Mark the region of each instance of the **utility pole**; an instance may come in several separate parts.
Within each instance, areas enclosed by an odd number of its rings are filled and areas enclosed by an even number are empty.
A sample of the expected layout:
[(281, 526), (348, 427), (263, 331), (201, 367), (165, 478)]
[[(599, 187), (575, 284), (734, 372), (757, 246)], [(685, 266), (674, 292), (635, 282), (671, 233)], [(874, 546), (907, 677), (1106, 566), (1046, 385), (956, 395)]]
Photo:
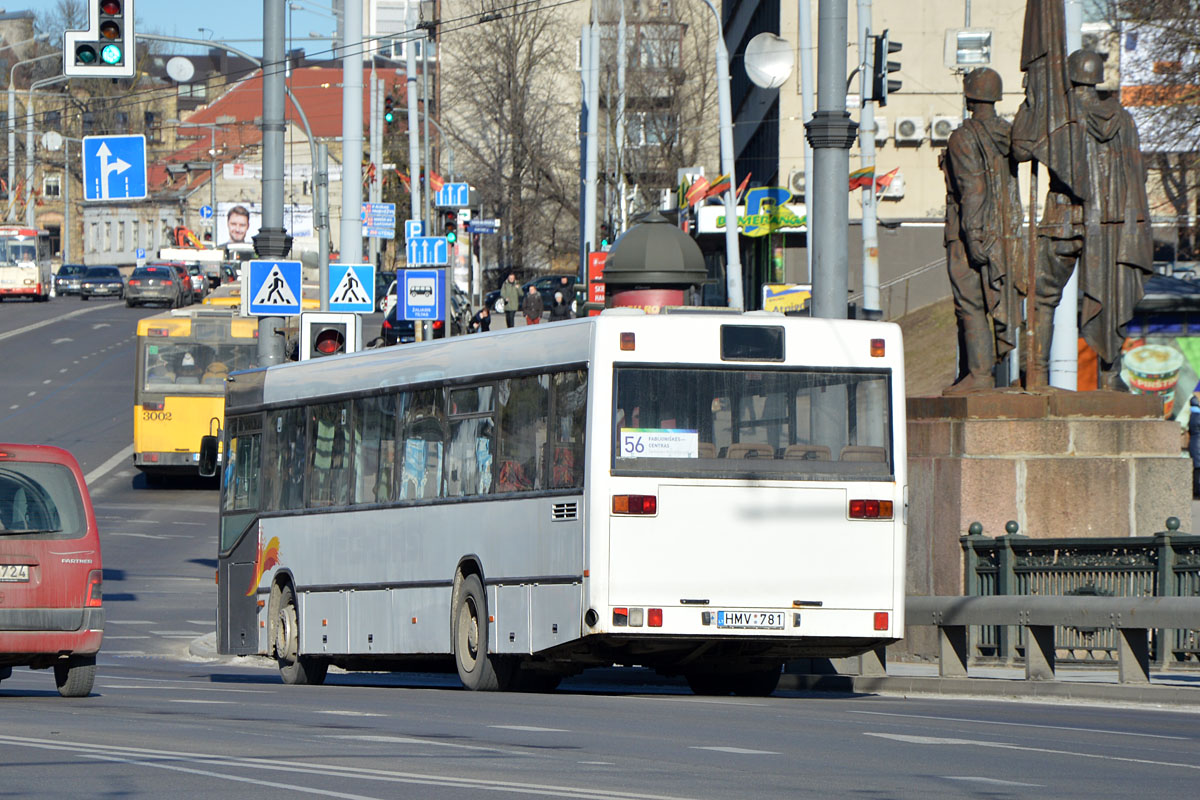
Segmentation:
[(596, 227), (597, 203), (599, 104), (599, 58), (600, 42), (598, 17), (593, 3), (592, 21), (588, 29), (588, 59), (584, 67), (587, 72), (587, 92), (588, 114), (586, 136), (585, 193), (585, 216), (583, 222), (583, 254), (579, 266), (580, 281), (586, 282), (587, 254), (597, 249)]
[[(253, 239), (256, 254), (263, 260), (285, 259), (291, 251), (292, 238), (284, 228), (284, 184), (283, 177), (285, 124), (284, 120), (285, 58), (284, 48), (285, 26), (285, 0), (263, 0), (263, 86), (262, 119), (263, 155), (262, 190), (262, 226)], [(283, 317), (268, 316), (259, 318), (258, 355), (260, 366), (284, 361)]]
[[(369, 202), (377, 203), (377, 189), (380, 170), (379, 147), (380, 130), (378, 81), (373, 56), (369, 83), (369, 144), (370, 166), (368, 170), (369, 180)], [(370, 263), (376, 264), (378, 253), (378, 237), (370, 236), (368, 240)]]
[(314, 166), (314, 190), (316, 205), (316, 220), (319, 245), (318, 262), (319, 284), (322, 288), (320, 300), (320, 311), (328, 311), (328, 302), (330, 235), (328, 179), (328, 145), (321, 141), (317, 146), (317, 162)]
[(870, 37), (872, 18), (872, 0), (857, 0), (858, 43), (861, 110), (859, 132), (860, 164), (863, 169), (870, 168), (871, 183), (861, 192), (862, 214), (862, 318), (867, 319), (878, 319), (882, 317), (879, 291), (878, 235), (877, 230), (877, 206), (874, 177), (876, 124), (875, 119), (875, 99), (871, 94), (873, 80), (874, 54)]
[[(342, 205), (341, 211), (339, 251), (341, 263), (360, 263), (362, 259), (362, 226), (361, 213), (362, 199), (361, 166), (363, 151), (363, 111), (362, 107), (363, 83), (362, 0), (344, 0), (343, 76), (342, 130), (343, 148)], [(328, 287), (321, 286), (322, 295), (326, 294)]]

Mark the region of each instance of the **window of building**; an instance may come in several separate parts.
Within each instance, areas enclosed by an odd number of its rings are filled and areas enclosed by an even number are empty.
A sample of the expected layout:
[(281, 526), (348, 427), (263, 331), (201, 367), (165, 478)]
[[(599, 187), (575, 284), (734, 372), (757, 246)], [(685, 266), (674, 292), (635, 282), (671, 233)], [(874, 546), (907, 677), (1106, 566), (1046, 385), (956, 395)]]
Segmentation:
[(178, 87), (178, 96), (182, 98), (190, 98), (202, 100), (206, 98), (207, 88), (206, 84), (202, 83), (192, 83), (190, 84), (180, 84)]
[(681, 26), (670, 24), (668, 25), (643, 25), (638, 28), (637, 48), (634, 54), (636, 66), (645, 69), (678, 69), (680, 64), (682, 30)]
[(55, 175), (46, 175), (43, 179), (42, 193), (44, 197), (61, 197), (61, 175), (53, 174)]

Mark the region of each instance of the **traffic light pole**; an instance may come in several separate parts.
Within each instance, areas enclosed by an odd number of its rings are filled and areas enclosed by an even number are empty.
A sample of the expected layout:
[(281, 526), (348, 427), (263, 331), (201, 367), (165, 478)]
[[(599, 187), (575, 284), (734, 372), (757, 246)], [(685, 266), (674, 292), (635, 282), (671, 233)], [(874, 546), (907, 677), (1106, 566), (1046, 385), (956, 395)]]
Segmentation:
[[(361, 216), (362, 194), (361, 169), (363, 150), (363, 111), (362, 106), (363, 84), (362, 0), (343, 0), (344, 24), (342, 59), (343, 65), (342, 127), (343, 153), (342, 198), (339, 250), (341, 263), (359, 263), (362, 259), (362, 223)], [(327, 287), (322, 287), (323, 294)]]
[(874, 54), (870, 34), (872, 18), (872, 0), (857, 0), (860, 88), (862, 103), (859, 132), (860, 164), (863, 169), (870, 168), (871, 181), (861, 192), (862, 213), (862, 316), (866, 319), (880, 319), (882, 315), (879, 293), (879, 273), (877, 219), (877, 207), (874, 174), (875, 161), (875, 143), (877, 128), (874, 99), (871, 93), (874, 71)]
[[(256, 253), (262, 260), (283, 259), (290, 253), (292, 238), (284, 227), (283, 192), (285, 67), (284, 39), (285, 29), (284, 0), (263, 0), (263, 81), (262, 122), (263, 154), (262, 191), (262, 226), (253, 239)], [(259, 318), (258, 354), (260, 366), (284, 361), (283, 317), (268, 316)]]

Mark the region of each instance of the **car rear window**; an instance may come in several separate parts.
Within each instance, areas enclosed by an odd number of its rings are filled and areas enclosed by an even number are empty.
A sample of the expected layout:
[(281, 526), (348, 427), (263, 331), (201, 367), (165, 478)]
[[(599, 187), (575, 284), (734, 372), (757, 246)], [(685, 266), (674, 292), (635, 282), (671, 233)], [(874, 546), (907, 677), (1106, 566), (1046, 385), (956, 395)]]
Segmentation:
[(62, 464), (4, 461), (0, 466), (0, 538), (52, 538), (57, 539), (78, 538), (86, 534), (86, 519), (80, 494), (72, 472)]
[(97, 278), (120, 277), (119, 269), (115, 267), (98, 267), (94, 268), (89, 268), (86, 274), (86, 277)]
[(171, 273), (168, 268), (145, 267), (135, 270), (132, 277), (145, 278), (159, 278), (170, 277)]

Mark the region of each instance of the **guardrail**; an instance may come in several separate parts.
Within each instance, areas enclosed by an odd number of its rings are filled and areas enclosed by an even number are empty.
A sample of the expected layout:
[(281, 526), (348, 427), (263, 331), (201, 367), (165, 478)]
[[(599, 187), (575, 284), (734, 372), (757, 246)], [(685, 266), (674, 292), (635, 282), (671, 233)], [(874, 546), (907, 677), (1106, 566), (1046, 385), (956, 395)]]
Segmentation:
[[(1150, 680), (1149, 631), (1156, 629), (1188, 629), (1200, 626), (1200, 597), (991, 596), (908, 596), (906, 603), (906, 626), (934, 625), (939, 631), (939, 676), (945, 678), (968, 677), (968, 627), (979, 625), (1018, 626), (1025, 631), (1026, 680), (1042, 681), (1055, 680), (1055, 627), (1062, 626), (1096, 630), (1111, 629), (1117, 634), (1118, 682), (1122, 684), (1148, 684)], [(868, 656), (863, 656), (863, 675), (878, 674), (886, 669), (882, 663), (868, 665)], [(878, 661), (883, 653), (876, 651), (872, 660)]]

